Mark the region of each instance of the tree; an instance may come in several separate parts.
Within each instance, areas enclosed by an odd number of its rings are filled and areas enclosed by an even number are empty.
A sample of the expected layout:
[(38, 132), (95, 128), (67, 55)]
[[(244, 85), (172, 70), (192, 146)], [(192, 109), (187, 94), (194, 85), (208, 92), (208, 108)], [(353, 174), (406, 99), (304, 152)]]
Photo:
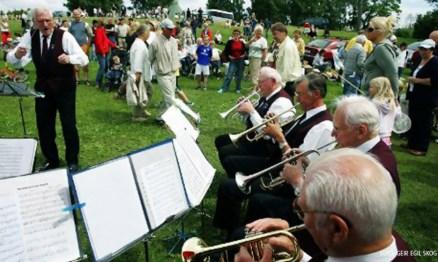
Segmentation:
[(138, 10), (143, 11), (149, 10), (158, 6), (166, 7), (170, 6), (173, 2), (175, 0), (131, 0), (132, 5), (133, 3), (134, 8)]
[(89, 14), (93, 14), (92, 13), (93, 8), (98, 8), (100, 7), (104, 13), (106, 13), (110, 11), (115, 7), (118, 11), (123, 3), (123, 0), (114, 0), (110, 1), (104, 0), (67, 0), (66, 4), (65, 5), (70, 11), (79, 7), (84, 10), (86, 10)]
[(434, 8), (438, 8), (438, 0), (425, 0), (436, 7)]
[(416, 22), (414, 25), (414, 28), (413, 37), (421, 39), (425, 39), (429, 37), (430, 32), (431, 32), (436, 29), (436, 25), (438, 25), (438, 8), (437, 10), (431, 11), (423, 15), (418, 15)]

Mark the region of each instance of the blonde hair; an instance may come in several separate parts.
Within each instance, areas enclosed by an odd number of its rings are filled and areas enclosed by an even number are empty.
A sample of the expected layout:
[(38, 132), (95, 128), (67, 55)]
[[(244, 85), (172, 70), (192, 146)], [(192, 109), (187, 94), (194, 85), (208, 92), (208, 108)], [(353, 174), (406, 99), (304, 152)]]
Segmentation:
[(392, 33), (393, 32), (393, 28), (395, 25), (395, 18), (391, 16), (387, 17), (384, 17), (378, 16), (373, 18), (372, 18), (369, 23), (372, 27), (376, 29), (376, 30), (384, 33), (385, 37), (389, 37)]
[(263, 34), (264, 30), (263, 26), (259, 24), (257, 24), (254, 29), (254, 32), (259, 31)]
[(390, 105), (391, 109), (395, 109), (396, 105), (395, 100), (395, 96), (392, 90), (391, 84), (388, 78), (386, 77), (375, 77), (377, 78), (373, 78), (370, 82), (370, 86), (374, 86), (377, 90), (377, 93), (372, 97), (371, 98), (373, 101), (386, 103)]

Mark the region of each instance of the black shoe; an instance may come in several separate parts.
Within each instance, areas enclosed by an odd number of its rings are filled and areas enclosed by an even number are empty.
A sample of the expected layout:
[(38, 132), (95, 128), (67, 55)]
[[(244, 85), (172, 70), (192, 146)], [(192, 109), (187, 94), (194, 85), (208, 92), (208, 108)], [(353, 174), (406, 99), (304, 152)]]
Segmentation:
[(78, 165), (76, 164), (72, 164), (68, 165), (68, 172), (71, 173), (76, 173), (79, 169)]
[(49, 162), (46, 162), (43, 166), (37, 169), (37, 172), (41, 172), (46, 171), (60, 167), (59, 166), (59, 164), (53, 164)]

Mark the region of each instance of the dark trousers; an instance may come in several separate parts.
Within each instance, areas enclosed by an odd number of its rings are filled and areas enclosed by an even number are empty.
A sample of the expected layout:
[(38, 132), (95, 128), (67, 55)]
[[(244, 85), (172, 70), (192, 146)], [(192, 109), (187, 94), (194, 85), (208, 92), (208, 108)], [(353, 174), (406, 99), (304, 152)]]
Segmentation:
[(79, 144), (79, 138), (76, 126), (76, 115), (75, 111), (76, 93), (76, 87), (72, 88), (66, 88), (55, 93), (53, 92), (45, 92), (45, 98), (36, 98), (35, 102), (36, 118), (41, 149), (48, 162), (54, 165), (59, 165), (59, 159), (57, 146), (55, 141), (56, 135), (55, 124), (57, 111), (59, 111), (62, 128), (66, 150), (65, 157), (68, 165), (74, 164), (78, 164)]
[(294, 83), (296, 82), (292, 81), (289, 81), (287, 82), (286, 83), (284, 89), (290, 96), (292, 101), (294, 101), (295, 91), (295, 87)]
[(408, 134), (408, 148), (424, 152), (427, 152), (429, 145), (432, 130), (433, 116), (433, 105), (429, 103), (420, 101), (409, 101), (409, 114), (412, 124), (411, 128)]

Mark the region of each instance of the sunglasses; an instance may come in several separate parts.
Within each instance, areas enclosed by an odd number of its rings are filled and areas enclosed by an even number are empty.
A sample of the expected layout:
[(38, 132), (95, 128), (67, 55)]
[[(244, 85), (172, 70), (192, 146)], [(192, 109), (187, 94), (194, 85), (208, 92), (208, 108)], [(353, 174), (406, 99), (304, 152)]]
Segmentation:
[(376, 31), (376, 29), (372, 27), (368, 27), (367, 30), (367, 32), (373, 32), (375, 29)]

